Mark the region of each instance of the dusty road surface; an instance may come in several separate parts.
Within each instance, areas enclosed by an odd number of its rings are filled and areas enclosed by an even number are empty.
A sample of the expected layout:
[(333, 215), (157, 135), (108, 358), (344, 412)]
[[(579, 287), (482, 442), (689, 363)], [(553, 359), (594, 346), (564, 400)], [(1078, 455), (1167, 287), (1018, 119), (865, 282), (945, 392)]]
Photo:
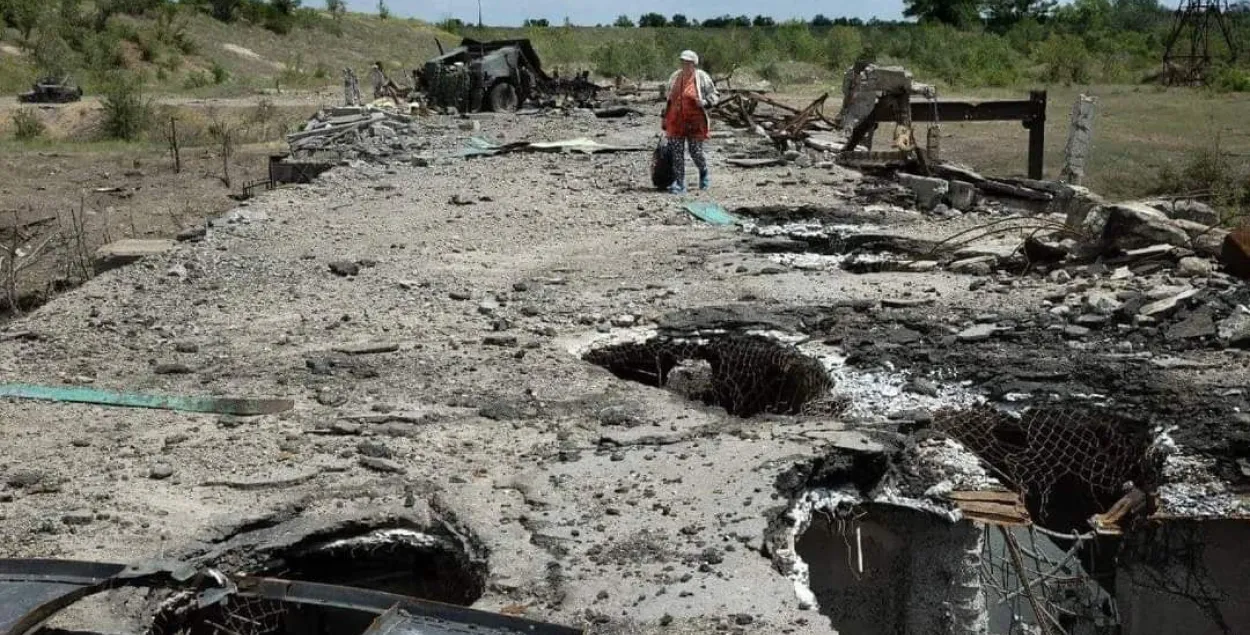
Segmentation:
[[(452, 537), (462, 551), (435, 585), (459, 585), (441, 599), (609, 632), (830, 633), (836, 627), (821, 611), (801, 609), (792, 584), (763, 552), (768, 523), (790, 502), (778, 478), (833, 446), (877, 447), (917, 410), (972, 401), (973, 379), (917, 362), (910, 372), (895, 340), (940, 362), (943, 352), (997, 336), (953, 337), (979, 325), (1023, 330), (1055, 288), (1082, 293), (1046, 278), (918, 266), (911, 271), (855, 271), (746, 245), (743, 231), (693, 221), (681, 203), (713, 199), (726, 207), (819, 206), (853, 223), (935, 240), (994, 218), (990, 213), (940, 218), (900, 206), (898, 187), (824, 164), (731, 171), (722, 161), (754, 143), (738, 137), (713, 141), (713, 190), (682, 198), (647, 188), (649, 153), (507, 155), (421, 167), (356, 163), (331, 170), (313, 184), (264, 193), (209, 230), (204, 240), (102, 275), (7, 326), (0, 340), (0, 376), (6, 381), (163, 394), (290, 398), (296, 406), (278, 415), (239, 417), (24, 401), (0, 401), (0, 543), (6, 556), (114, 561), (209, 557), (224, 568), (257, 571), (253, 555), (230, 549), (249, 532), (296, 521), (331, 526), (349, 520)], [(818, 333), (810, 343), (840, 354), (878, 343), (877, 357), (829, 362), (837, 407), (741, 417), (670, 391), (620, 378), (581, 357), (594, 346), (641, 337), (682, 310), (728, 306), (762, 315), (763, 329)], [(504, 141), (592, 137), (603, 143), (651, 146), (656, 118), (604, 122), (585, 115), (480, 117), (483, 136)], [(129, 598), (95, 603), (62, 619), (70, 626), (112, 632), (134, 629), (156, 600)], [(1059, 363), (1099, 348), (1098, 335), (1050, 330), (1046, 352), (1019, 339), (1011, 341)], [(459, 147), (465, 136), (454, 119), (434, 117), (423, 122), (434, 152)], [(1200, 370), (1150, 370), (1154, 379), (1194, 381)], [(1171, 273), (1159, 273), (1115, 284), (1149, 287)], [(1194, 350), (1188, 358), (1220, 361), (1221, 351)], [(1227, 391), (1223, 379), (1199, 390)]]

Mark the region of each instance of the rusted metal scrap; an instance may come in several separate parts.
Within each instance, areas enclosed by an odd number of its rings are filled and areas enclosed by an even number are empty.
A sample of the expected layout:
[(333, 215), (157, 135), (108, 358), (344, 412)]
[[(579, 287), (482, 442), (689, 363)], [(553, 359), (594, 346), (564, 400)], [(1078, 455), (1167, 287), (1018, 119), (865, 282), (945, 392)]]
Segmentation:
[[(796, 108), (765, 96), (757, 92), (742, 92), (732, 94), (710, 109), (711, 116), (733, 127), (761, 132), (776, 143), (801, 142), (808, 138), (813, 131), (827, 131), (834, 129), (833, 122), (824, 114), (824, 106), (829, 96), (826, 92), (803, 108)], [(768, 106), (761, 111), (760, 105)]]
[(361, 635), (454, 635), (469, 632), (485, 635), (580, 635), (580, 629), (407, 597), (369, 589), (261, 577), (229, 576), (212, 569), (201, 569), (179, 562), (127, 566), (119, 564), (45, 559), (0, 559), (0, 635), (30, 635), (61, 611), (89, 596), (117, 588), (148, 588), (178, 591), (172, 602), (164, 605), (148, 630), (148, 635), (167, 635), (190, 632), (222, 632), (211, 626), (248, 617), (234, 612), (262, 602), (268, 616), (263, 623), (248, 619), (249, 633), (307, 635), (325, 632), (358, 632), (347, 625), (368, 625)]

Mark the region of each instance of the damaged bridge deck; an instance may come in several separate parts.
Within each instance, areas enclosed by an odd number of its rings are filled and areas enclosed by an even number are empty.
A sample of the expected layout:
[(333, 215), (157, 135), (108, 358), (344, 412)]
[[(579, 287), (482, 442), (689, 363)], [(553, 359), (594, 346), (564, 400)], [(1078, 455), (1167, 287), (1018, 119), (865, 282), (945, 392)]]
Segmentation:
[[(1214, 334), (1169, 338), (1170, 328), (1207, 305), (1211, 324), (1236, 317), (1235, 280), (1217, 271), (1183, 279), (1175, 261), (1122, 274), (1081, 264), (1044, 273), (1010, 265), (1026, 227), (1010, 241), (992, 236), (931, 260), (907, 251), (1003, 217), (1003, 208), (989, 204), (960, 214), (919, 211), (911, 191), (816, 159), (738, 172), (724, 161), (754, 141), (735, 136), (710, 143), (715, 201), (737, 213), (774, 209), (728, 228), (698, 224), (674, 197), (645, 190), (645, 154), (503, 153), (455, 162), (378, 161), (335, 167), (306, 185), (258, 193), (237, 222), (212, 226), (202, 239), (104, 274), (6, 327), (19, 337), (0, 336), (0, 377), (10, 383), (168, 396), (289, 400), (293, 407), (255, 417), (25, 400), (0, 400), (0, 537), (10, 557), (133, 563), (159, 557), (210, 557), (227, 572), (328, 576), (348, 558), (300, 559), (289, 523), (340, 523), (358, 516), (403, 514), (420, 565), (437, 545), (458, 545), (435, 560), (465, 585), (451, 600), (480, 609), (607, 633), (831, 633), (845, 617), (822, 607), (803, 607), (768, 548), (778, 518), (796, 501), (795, 467), (849, 450), (877, 473), (945, 408), (1009, 402), (1039, 405), (1058, 397), (1154, 409), (1188, 425), (1170, 436), (1192, 462), (1170, 465), (1186, 518), (1204, 518), (1203, 504), (1237, 495), (1236, 468), (1247, 438), (1233, 411), (1244, 406), (1247, 354)], [(743, 329), (774, 343), (738, 351), (741, 367), (827, 372), (832, 394), (806, 399), (824, 381), (799, 381), (795, 399), (736, 409), (715, 398), (718, 387), (757, 380), (759, 373), (725, 371), (719, 346), (657, 347), (675, 357), (661, 380), (636, 381), (588, 361), (587, 351), (679, 331), (701, 341)], [(504, 144), (592, 137), (613, 148), (652, 147), (651, 127), (577, 114), (480, 117), (480, 132), (443, 116), (422, 123), (432, 152), (454, 152), (471, 133)], [(964, 463), (918, 474), (904, 495), (940, 497), (970, 517), (1023, 520), (1015, 489), (937, 485), (953, 474), (976, 484), (988, 468), (966, 451), (935, 448)], [(981, 538), (926, 510), (906, 530), (862, 525), (864, 571), (905, 552), (921, 564)], [(107, 598), (58, 620), (68, 630), (139, 631), (153, 607)], [(852, 579), (845, 555), (823, 540), (802, 550), (842, 557), (812, 564), (820, 581)], [(900, 598), (887, 575), (838, 592), (873, 590), (883, 604)], [(818, 244), (824, 253), (775, 253), (752, 247), (768, 236), (792, 249)], [(259, 562), (246, 537), (261, 534), (281, 562)], [(335, 532), (317, 545), (366, 549), (371, 564), (386, 559)], [(899, 536), (942, 537), (928, 550), (901, 551)], [(828, 520), (839, 545), (861, 519), (853, 515)], [(1148, 320), (1135, 318), (1149, 302), (1174, 301)], [(838, 232), (874, 233), (871, 241), (847, 240)], [(911, 618), (930, 619), (941, 609), (921, 606)]]

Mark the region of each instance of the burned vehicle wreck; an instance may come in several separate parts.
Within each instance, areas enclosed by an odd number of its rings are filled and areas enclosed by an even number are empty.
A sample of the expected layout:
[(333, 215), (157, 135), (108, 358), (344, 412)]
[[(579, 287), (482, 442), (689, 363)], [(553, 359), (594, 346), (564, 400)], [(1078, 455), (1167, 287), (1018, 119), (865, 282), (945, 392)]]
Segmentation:
[(556, 73), (549, 75), (544, 71), (540, 58), (528, 39), (501, 40), (482, 42), (465, 38), (457, 48), (444, 51), (439, 43), (441, 55), (427, 62), (415, 73), (417, 90), (425, 95), (429, 106), (442, 109), (454, 108), (461, 112), (513, 112), (528, 103), (547, 103), (563, 97), (583, 106), (595, 99), (601, 88), (589, 80), (588, 73), (582, 73), (570, 79), (562, 78)]
[(32, 86), (31, 90), (18, 95), (18, 103), (68, 103), (80, 100), (83, 95), (83, 89), (67, 77), (59, 77), (49, 76), (38, 79)]

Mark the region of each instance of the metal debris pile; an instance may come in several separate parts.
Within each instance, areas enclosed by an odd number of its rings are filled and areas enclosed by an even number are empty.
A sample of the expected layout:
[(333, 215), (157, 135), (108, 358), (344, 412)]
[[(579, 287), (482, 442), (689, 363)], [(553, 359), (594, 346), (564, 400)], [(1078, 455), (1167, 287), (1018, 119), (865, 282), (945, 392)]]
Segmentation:
[(829, 96), (826, 92), (802, 109), (793, 107), (755, 92), (733, 93), (709, 110), (712, 116), (733, 127), (750, 130), (761, 136), (768, 137), (779, 149), (805, 144), (820, 150), (834, 150), (833, 145), (814, 142), (811, 138), (812, 132), (830, 132), (838, 127), (824, 113), (824, 106)]
[(423, 145), (416, 137), (412, 117), (387, 108), (371, 105), (328, 108), (320, 111), (300, 131), (287, 136), (292, 158), (302, 160), (349, 159), (382, 160), (396, 155), (407, 154)]

